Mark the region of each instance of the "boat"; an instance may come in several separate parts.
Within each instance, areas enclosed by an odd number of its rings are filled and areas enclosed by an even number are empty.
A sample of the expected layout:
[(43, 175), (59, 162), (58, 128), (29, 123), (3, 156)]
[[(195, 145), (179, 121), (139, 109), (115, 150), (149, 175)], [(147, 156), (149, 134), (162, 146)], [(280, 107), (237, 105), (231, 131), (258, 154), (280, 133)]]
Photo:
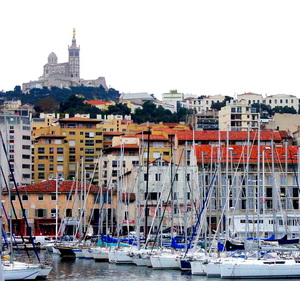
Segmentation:
[(293, 259), (272, 259), (268, 260), (260, 259), (242, 259), (244, 260), (239, 260), (224, 262), (220, 266), (221, 278), (227, 278), (232, 279), (239, 278), (237, 279), (246, 278), (259, 278), (263, 279), (268, 278), (293, 278), (300, 277), (300, 261)]

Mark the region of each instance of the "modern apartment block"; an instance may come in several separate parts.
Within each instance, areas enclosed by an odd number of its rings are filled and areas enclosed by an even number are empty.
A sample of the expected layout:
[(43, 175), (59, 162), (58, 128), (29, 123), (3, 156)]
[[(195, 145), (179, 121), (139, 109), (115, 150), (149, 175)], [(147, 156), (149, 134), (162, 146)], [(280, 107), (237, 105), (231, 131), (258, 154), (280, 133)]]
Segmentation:
[[(12, 177), (10, 176), (12, 170), (14, 173), (15, 183), (18, 185), (23, 185), (30, 184), (32, 179), (31, 177), (32, 169), (31, 144), (31, 127), (30, 118), (17, 115), (10, 114), (0, 115), (0, 128), (2, 139), (1, 137), (0, 154), (1, 154), (0, 161), (3, 172), (1, 176), (2, 180), (1, 186), (5, 186), (6, 181), (10, 187), (14, 187), (14, 182)], [(10, 172), (8, 163), (10, 164), (11, 170)]]
[(57, 177), (66, 179), (75, 177), (81, 179), (83, 174), (86, 179), (92, 180), (99, 175), (97, 174), (94, 175), (95, 168), (95, 159), (98, 158), (103, 147), (103, 128), (99, 125), (101, 120), (78, 117), (71, 117), (73, 118), (59, 119), (56, 126), (50, 126), (33, 131), (35, 143), (34, 146), (34, 165), (35, 169), (34, 178), (34, 182), (38, 182), (44, 180)]
[(256, 108), (252, 108), (247, 102), (246, 100), (240, 100), (242, 101), (234, 100), (229, 101), (231, 102), (227, 102), (226, 106), (221, 108), (219, 112), (219, 130), (224, 131), (228, 130), (231, 131), (245, 131), (249, 129), (252, 130), (258, 130), (258, 115), (256, 112)]

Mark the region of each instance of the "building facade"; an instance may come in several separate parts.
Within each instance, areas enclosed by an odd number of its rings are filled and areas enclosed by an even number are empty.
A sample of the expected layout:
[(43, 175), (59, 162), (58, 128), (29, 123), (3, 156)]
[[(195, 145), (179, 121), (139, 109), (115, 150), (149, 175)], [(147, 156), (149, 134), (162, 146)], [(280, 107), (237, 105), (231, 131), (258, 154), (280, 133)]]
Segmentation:
[[(10, 187), (14, 187), (14, 181), (18, 185), (23, 185), (30, 184), (32, 179), (31, 172), (32, 174), (32, 157), (31, 151), (32, 147), (31, 136), (31, 128), (30, 117), (25, 117), (17, 115), (7, 114), (4, 115), (0, 115), (0, 128), (2, 139), (1, 137), (0, 153), (1, 155), (0, 160), (2, 171), (2, 179), (1, 186), (4, 187), (6, 182)], [(11, 176), (12, 171), (14, 174), (14, 179)]]

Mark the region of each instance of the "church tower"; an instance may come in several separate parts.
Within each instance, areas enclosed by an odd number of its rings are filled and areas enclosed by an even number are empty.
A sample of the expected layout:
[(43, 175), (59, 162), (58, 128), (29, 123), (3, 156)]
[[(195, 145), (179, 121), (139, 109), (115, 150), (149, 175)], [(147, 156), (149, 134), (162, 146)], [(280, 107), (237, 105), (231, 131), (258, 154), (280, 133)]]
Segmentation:
[(76, 45), (76, 37), (75, 39), (76, 33), (75, 29), (74, 27), (73, 32), (72, 45), (68, 47), (69, 55), (70, 74), (71, 79), (77, 81), (81, 80), (80, 79), (80, 58), (79, 54), (80, 50), (80, 47)]

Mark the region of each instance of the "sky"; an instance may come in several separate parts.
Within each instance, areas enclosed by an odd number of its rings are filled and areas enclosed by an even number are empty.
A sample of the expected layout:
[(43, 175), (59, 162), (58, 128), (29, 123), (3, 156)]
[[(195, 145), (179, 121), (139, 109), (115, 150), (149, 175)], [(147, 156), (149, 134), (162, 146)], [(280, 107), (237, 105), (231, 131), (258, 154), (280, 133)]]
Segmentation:
[(0, 3), (0, 26), (1, 34), (0, 55), (0, 90), (13, 90), (15, 86), (33, 80), (41, 76), (49, 54), (55, 51), (59, 63), (68, 61), (68, 45), (71, 45), (73, 27), (75, 28), (77, 44), (80, 45), (80, 66), (81, 78), (94, 79), (104, 75), (108, 86), (117, 90), (121, 93), (131, 93), (146, 92), (160, 98), (162, 93), (167, 93), (172, 89), (184, 94), (203, 95), (234, 95), (249, 92), (265, 95), (280, 94), (290, 94), (300, 97), (300, 32), (299, 1), (255, 0), (248, 1), (240, 0), (150, 0), (88, 0), (84, 1), (74, 0), (18, 0), (10, 1), (6, 0)]

